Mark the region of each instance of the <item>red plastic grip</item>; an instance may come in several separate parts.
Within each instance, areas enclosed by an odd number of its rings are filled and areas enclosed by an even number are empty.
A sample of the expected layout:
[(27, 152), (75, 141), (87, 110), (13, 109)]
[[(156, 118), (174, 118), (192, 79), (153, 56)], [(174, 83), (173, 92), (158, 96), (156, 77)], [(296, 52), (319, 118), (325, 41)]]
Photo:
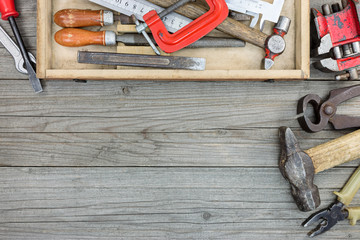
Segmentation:
[(164, 24), (161, 20), (158, 14), (153, 10), (143, 16), (144, 20), (152, 32), (153, 36), (156, 41), (158, 45), (164, 52), (171, 53), (179, 50), (193, 43), (209, 33), (225, 20), (229, 14), (229, 10), (225, 0), (206, 0), (210, 8), (210, 10), (206, 13), (186, 26), (179, 30), (174, 34), (170, 34), (167, 30)]
[(9, 20), (7, 19), (11, 16), (15, 17), (15, 18), (19, 16), (19, 13), (16, 11), (15, 6), (14, 0), (0, 0), (0, 6), (1, 18), (4, 20)]

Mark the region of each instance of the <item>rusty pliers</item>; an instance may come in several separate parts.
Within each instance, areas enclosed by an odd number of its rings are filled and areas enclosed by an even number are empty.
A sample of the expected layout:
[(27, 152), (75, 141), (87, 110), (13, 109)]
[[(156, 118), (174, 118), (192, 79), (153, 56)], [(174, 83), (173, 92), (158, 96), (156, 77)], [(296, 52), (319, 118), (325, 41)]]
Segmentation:
[(338, 196), (336, 202), (331, 205), (327, 208), (316, 213), (310, 216), (302, 225), (305, 227), (307, 227), (316, 222), (323, 220), (313, 230), (308, 233), (309, 237), (314, 237), (327, 231), (337, 224), (340, 221), (347, 219), (349, 219), (351, 225), (355, 225), (358, 219), (360, 219), (360, 207), (345, 207), (350, 204), (360, 187), (360, 166), (352, 176), (340, 192), (334, 192), (334, 194)]
[[(356, 85), (354, 86), (337, 89), (331, 91), (327, 100), (323, 101), (318, 95), (312, 94), (307, 95), (299, 100), (297, 113), (303, 115), (297, 119), (303, 129), (309, 132), (317, 132), (323, 130), (329, 122), (332, 124), (335, 129), (342, 129), (349, 128), (360, 127), (360, 118), (351, 116), (343, 115), (336, 114), (338, 105), (350, 99), (355, 97), (360, 96), (360, 85)], [(306, 114), (306, 110), (309, 104), (310, 104), (314, 107), (316, 122), (312, 122), (310, 118)]]

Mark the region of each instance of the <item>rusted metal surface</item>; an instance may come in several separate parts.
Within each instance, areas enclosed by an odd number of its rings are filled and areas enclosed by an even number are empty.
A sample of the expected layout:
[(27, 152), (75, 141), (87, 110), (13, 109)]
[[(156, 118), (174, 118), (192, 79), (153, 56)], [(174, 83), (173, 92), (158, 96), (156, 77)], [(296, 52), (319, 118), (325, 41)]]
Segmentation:
[[(342, 129), (349, 128), (360, 127), (360, 117), (356, 117), (344, 115), (337, 114), (337, 109), (338, 105), (346, 101), (355, 97), (360, 96), (360, 85), (356, 85), (350, 87), (342, 88), (330, 91), (328, 99), (324, 102), (317, 94), (310, 94), (305, 96), (299, 100), (298, 105), (298, 114), (304, 114), (298, 120), (303, 129), (309, 132), (317, 132), (322, 130), (326, 127), (328, 123), (331, 123), (335, 129)], [(306, 114), (307, 109), (310, 103), (313, 107), (315, 112), (316, 119), (314, 123)]]
[(290, 183), (291, 187), (291, 193), (298, 207), (302, 211), (310, 211), (315, 209), (321, 204), (320, 198), (320, 194), (317, 186), (313, 182), (315, 174), (315, 170), (312, 159), (301, 149), (295, 136), (291, 129), (286, 127), (279, 128), (279, 133), (281, 149), (281, 155), (279, 163), (279, 168), (282, 174), (286, 180)]
[(176, 57), (170, 56), (160, 56), (146, 55), (126, 54), (112, 53), (100, 52), (96, 52), (78, 51), (78, 63), (98, 64), (103, 65), (126, 66), (145, 67), (158, 68), (177, 69), (198, 70), (200, 71), (205, 69), (206, 60), (202, 58)]

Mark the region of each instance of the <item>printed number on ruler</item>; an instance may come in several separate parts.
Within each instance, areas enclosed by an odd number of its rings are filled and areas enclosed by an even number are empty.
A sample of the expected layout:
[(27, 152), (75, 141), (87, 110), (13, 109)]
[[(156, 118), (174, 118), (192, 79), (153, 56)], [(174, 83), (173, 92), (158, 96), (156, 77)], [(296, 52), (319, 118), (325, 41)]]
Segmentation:
[[(147, 13), (152, 10), (156, 10), (158, 13), (165, 9), (160, 7), (145, 0), (89, 0), (89, 1), (118, 12), (128, 16), (135, 15), (136, 18), (143, 21), (143, 16)], [(191, 22), (192, 20), (176, 13), (170, 13), (162, 19), (169, 32), (175, 32), (182, 28)]]

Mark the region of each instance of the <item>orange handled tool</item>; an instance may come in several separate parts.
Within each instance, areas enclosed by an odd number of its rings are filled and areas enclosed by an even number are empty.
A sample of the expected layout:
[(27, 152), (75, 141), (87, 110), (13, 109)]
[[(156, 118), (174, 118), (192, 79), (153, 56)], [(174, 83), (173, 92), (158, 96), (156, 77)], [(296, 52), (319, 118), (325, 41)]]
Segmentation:
[[(133, 34), (128, 34), (116, 35), (114, 32), (110, 31), (94, 32), (86, 30), (74, 28), (66, 28), (61, 30), (55, 34), (55, 39), (57, 43), (63, 46), (70, 47), (79, 47), (89, 45), (103, 45), (107, 46), (112, 45), (116, 45), (117, 42), (121, 42), (128, 46), (147, 46), (150, 44), (140, 35), (135, 33)], [(222, 38), (210, 37), (205, 37), (187, 47), (192, 48), (219, 48), (240, 47), (244, 47), (246, 42), (236, 39)], [(152, 35), (148, 36), (153, 40)]]
[(105, 26), (114, 24), (114, 22), (120, 20), (120, 16), (114, 15), (113, 12), (105, 10), (92, 10), (70, 9), (64, 9), (57, 12), (54, 16), (54, 22), (61, 27), (70, 27), (72, 28), (77, 27), (100, 26)]
[(64, 28), (56, 33), (54, 37), (56, 42), (62, 46), (71, 47), (78, 47), (90, 45), (97, 45), (112, 46), (116, 44), (116, 34), (111, 31), (105, 31), (95, 32), (81, 29), (73, 28)]

